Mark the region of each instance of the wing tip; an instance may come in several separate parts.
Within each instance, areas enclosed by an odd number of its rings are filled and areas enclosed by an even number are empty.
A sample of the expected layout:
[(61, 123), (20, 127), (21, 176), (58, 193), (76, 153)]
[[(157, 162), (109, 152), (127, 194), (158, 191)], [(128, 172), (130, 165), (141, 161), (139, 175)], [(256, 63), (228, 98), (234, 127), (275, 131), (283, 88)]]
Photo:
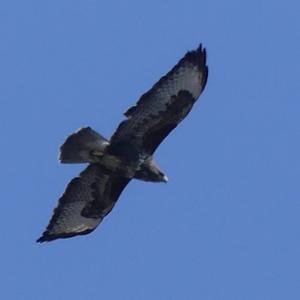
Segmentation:
[(193, 63), (198, 65), (199, 68), (203, 76), (202, 79), (202, 91), (203, 91), (206, 85), (209, 71), (207, 64), (207, 57), (206, 48), (204, 48), (201, 42), (196, 50), (189, 51), (186, 56), (187, 59)]
[(206, 49), (207, 48), (203, 47), (202, 43), (200, 43), (197, 49), (187, 52), (186, 56), (185, 57), (186, 59), (191, 61), (191, 62), (196, 64), (200, 66), (206, 66), (206, 60), (207, 56)]
[(81, 232), (75, 232), (56, 234), (52, 234), (46, 231), (42, 234), (42, 236), (37, 239), (36, 242), (39, 243), (49, 242), (58, 239), (63, 239), (70, 238), (76, 236), (85, 235), (91, 233), (95, 228), (91, 229), (87, 229)]
[(47, 241), (49, 240), (44, 236), (39, 237), (36, 241), (38, 243), (48, 242)]
[(51, 238), (51, 234), (50, 236), (46, 230), (36, 241), (37, 243), (41, 243), (50, 241), (54, 239), (53, 236)]

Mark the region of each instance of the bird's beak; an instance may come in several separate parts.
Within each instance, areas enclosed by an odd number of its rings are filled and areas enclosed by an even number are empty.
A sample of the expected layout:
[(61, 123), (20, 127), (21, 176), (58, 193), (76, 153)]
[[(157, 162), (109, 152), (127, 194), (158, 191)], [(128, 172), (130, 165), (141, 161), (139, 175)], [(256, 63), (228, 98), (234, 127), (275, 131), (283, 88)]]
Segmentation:
[(168, 178), (165, 174), (163, 177), (163, 182), (167, 183), (168, 182)]

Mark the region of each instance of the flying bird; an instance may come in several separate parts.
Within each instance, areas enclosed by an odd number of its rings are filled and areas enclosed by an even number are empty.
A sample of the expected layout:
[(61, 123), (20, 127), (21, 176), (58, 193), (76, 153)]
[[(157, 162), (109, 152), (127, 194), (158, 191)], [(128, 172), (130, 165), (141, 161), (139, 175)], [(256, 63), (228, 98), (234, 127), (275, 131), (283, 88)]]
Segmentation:
[(120, 195), (126, 186), (132, 179), (136, 179), (151, 182), (167, 182), (167, 177), (154, 161), (153, 154), (163, 140), (187, 115), (205, 87), (208, 75), (208, 68), (206, 64), (206, 51), (201, 45), (195, 50), (187, 52), (181, 60), (147, 92), (141, 96), (137, 103), (125, 112), (125, 119), (118, 126), (109, 141), (90, 127), (82, 128), (69, 136), (60, 148), (59, 159), (61, 163), (85, 163), (89, 164), (79, 175), (71, 180), (60, 198), (47, 227), (37, 242), (51, 241), (60, 238), (67, 238), (92, 232), (113, 208)]

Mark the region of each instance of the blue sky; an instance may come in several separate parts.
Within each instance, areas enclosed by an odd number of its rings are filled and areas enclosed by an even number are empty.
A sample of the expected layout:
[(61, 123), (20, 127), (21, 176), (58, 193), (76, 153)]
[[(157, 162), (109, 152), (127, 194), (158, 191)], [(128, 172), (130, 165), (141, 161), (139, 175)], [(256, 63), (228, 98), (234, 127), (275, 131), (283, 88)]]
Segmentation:
[[(3, 1), (0, 6), (0, 65), (1, 175), (1, 256), (0, 261), (1, 299), (205, 299), (209, 300), (300, 299), (300, 194), (299, 189), (300, 167), (300, 107), (299, 100), (300, 6), (297, 1), (157, 1)], [(126, 188), (114, 210), (94, 232), (87, 236), (41, 244), (34, 243), (45, 227), (60, 195), (69, 180), (83, 169), (82, 165), (59, 165), (57, 161), (58, 148), (68, 134), (82, 126), (89, 125), (108, 137), (113, 133), (124, 112), (189, 50), (197, 47), (200, 42), (207, 48), (209, 71), (208, 83), (205, 91), (189, 116), (164, 142), (156, 153), (156, 159), (169, 178), (169, 184), (153, 184), (134, 181)]]

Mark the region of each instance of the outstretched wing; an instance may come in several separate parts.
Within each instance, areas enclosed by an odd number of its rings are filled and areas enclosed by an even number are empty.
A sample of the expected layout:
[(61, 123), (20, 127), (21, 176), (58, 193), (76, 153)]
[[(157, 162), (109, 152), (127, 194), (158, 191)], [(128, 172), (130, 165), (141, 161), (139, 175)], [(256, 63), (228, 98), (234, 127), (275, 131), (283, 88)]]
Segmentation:
[(37, 241), (38, 242), (50, 241), (59, 238), (66, 238), (78, 235), (88, 234), (95, 229), (106, 215), (110, 212), (121, 193), (130, 180), (130, 179), (113, 175), (103, 171), (99, 165), (91, 164), (77, 177), (71, 180), (64, 193), (59, 200), (58, 205), (55, 209), (52, 217), (45, 231)]
[(151, 155), (162, 141), (187, 115), (205, 87), (208, 74), (208, 68), (206, 64), (206, 52), (200, 44), (198, 49), (187, 53), (170, 72), (163, 77), (146, 93), (140, 98), (136, 105), (128, 109), (125, 115), (127, 119), (121, 122), (111, 139), (111, 149), (117, 149), (123, 146), (128, 146), (132, 149), (136, 149), (140, 154)]

